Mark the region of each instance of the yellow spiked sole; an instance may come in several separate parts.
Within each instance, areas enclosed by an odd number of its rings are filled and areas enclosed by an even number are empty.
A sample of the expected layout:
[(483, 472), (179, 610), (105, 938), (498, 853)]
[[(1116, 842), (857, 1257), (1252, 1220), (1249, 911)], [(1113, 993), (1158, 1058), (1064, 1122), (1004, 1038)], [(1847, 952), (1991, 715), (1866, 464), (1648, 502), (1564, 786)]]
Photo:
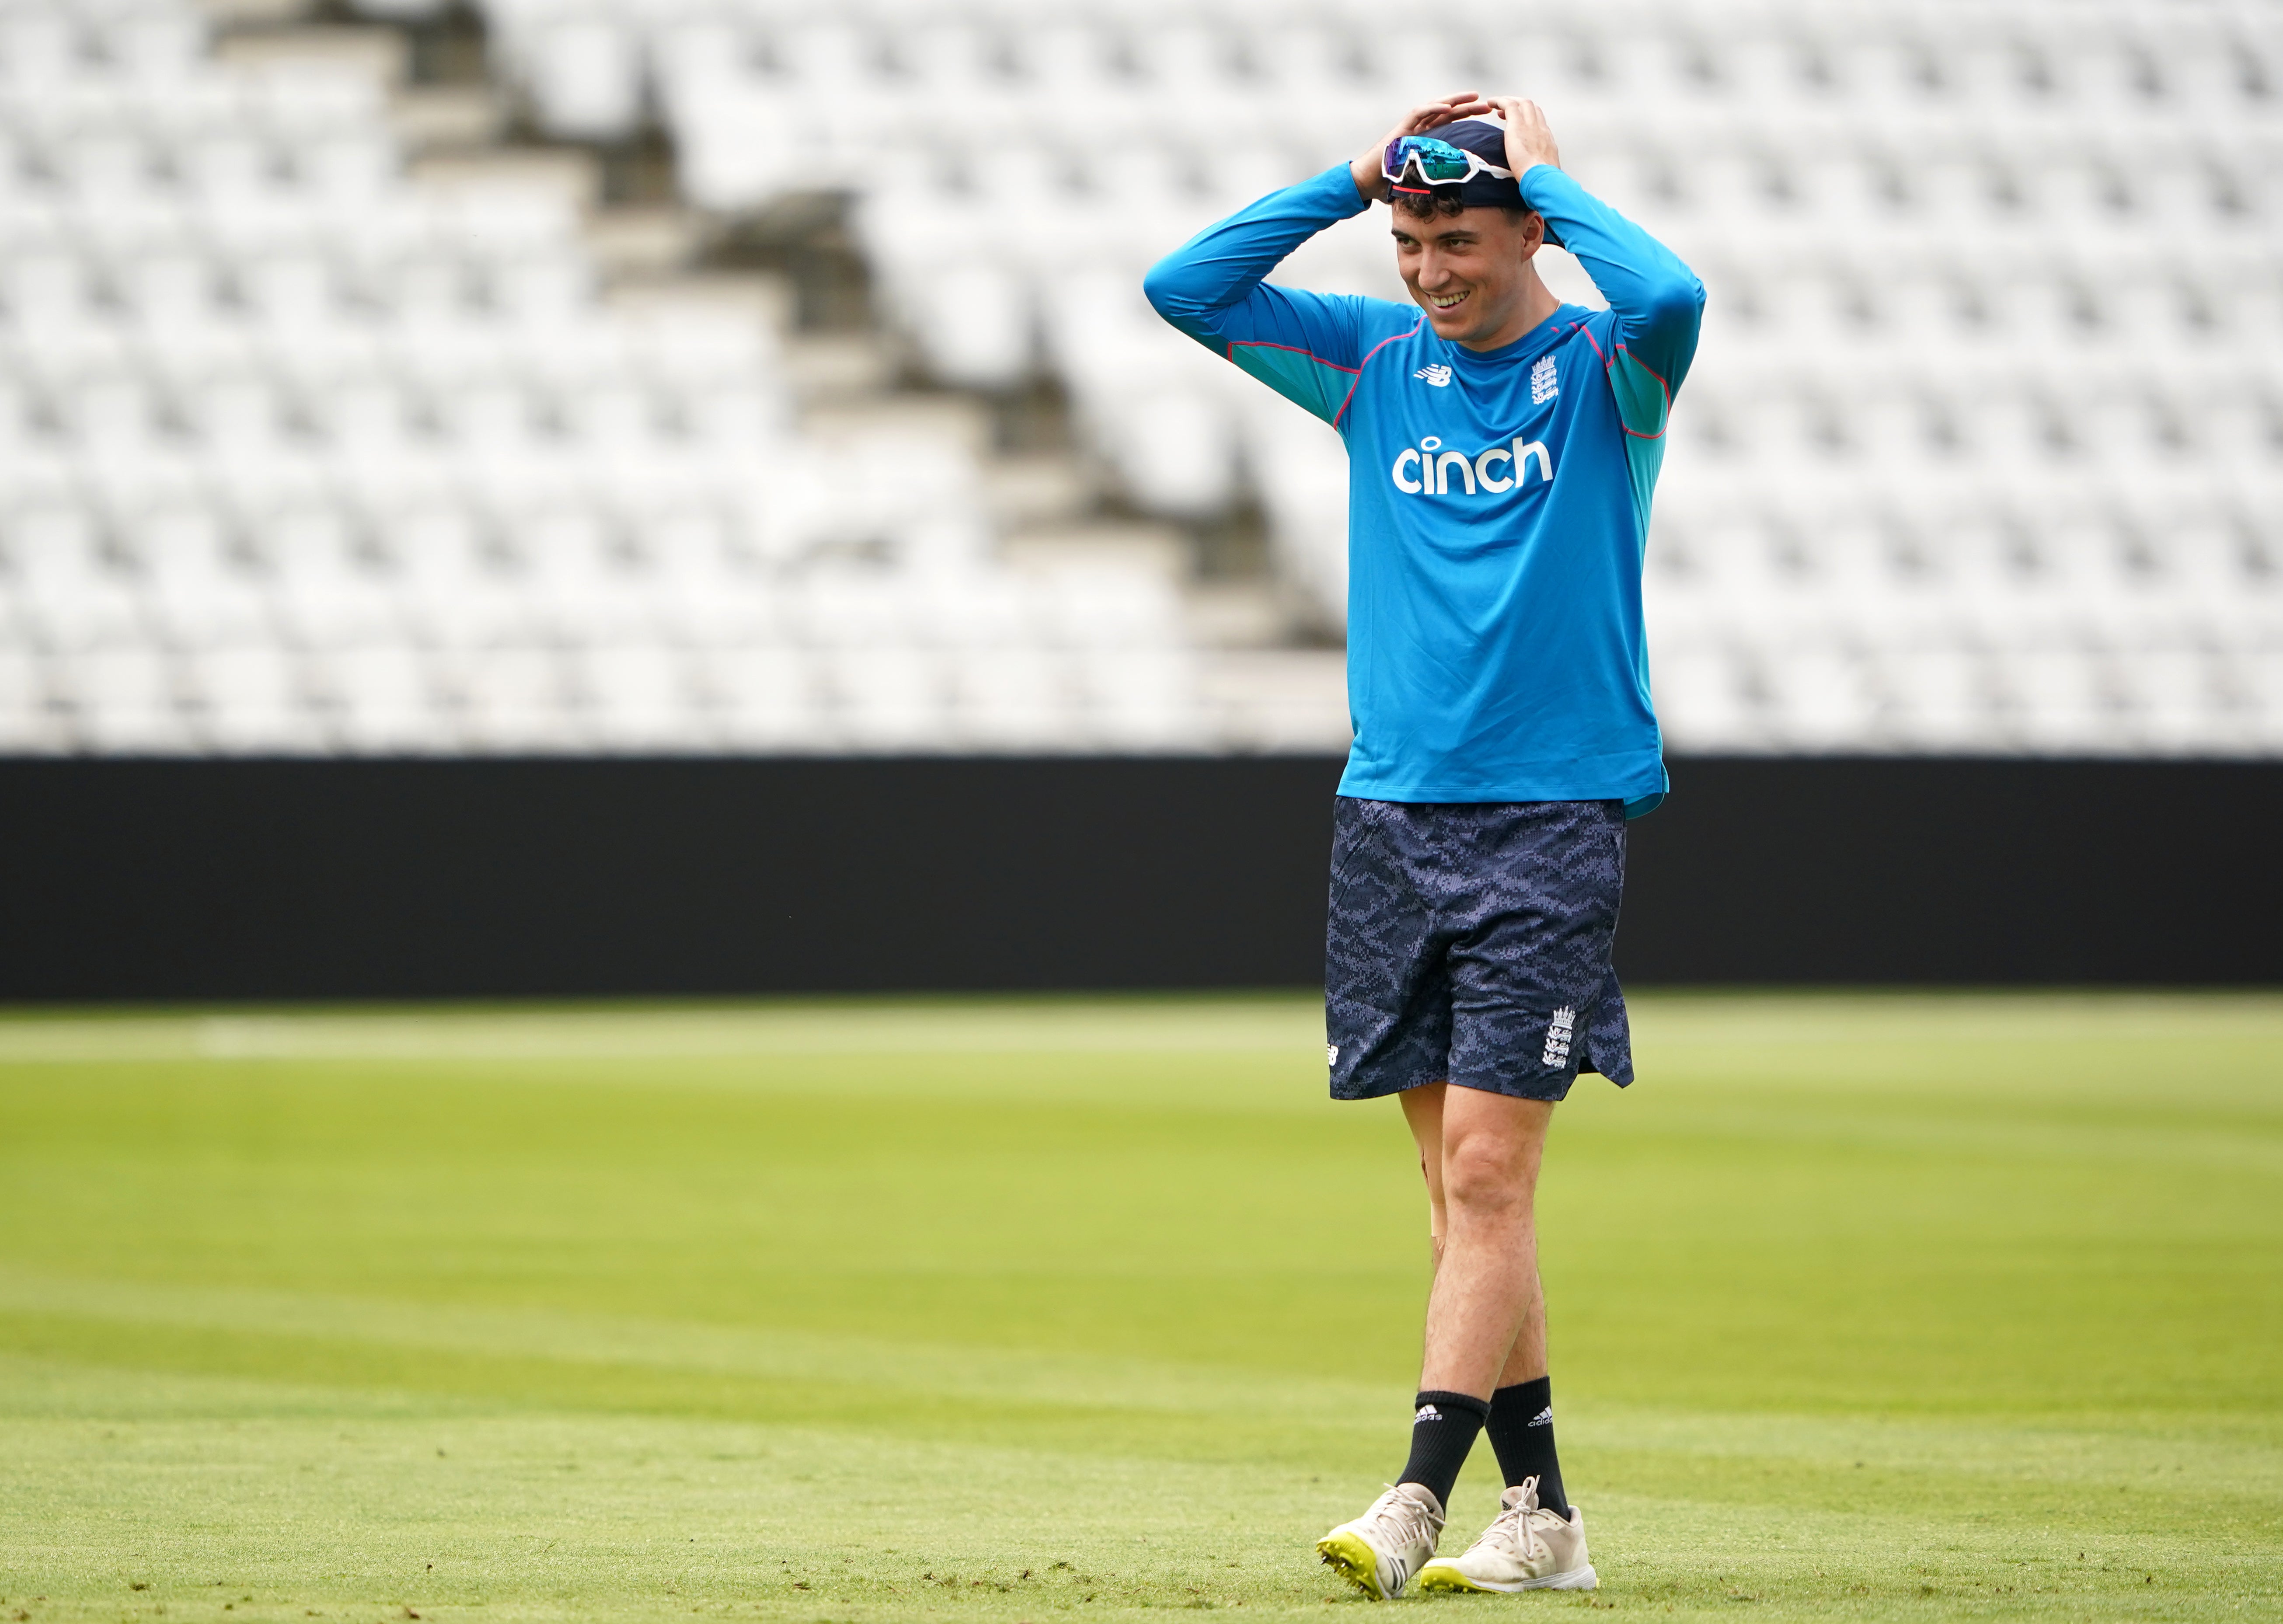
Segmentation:
[(1321, 1560), (1372, 1599), (1387, 1599), (1378, 1581), (1376, 1558), (1369, 1546), (1358, 1535), (1351, 1532), (1336, 1531), (1315, 1543)]
[(1470, 1580), (1455, 1566), (1446, 1563), (1429, 1563), (1419, 1573), (1414, 1582), (1421, 1592), (1487, 1594), (1507, 1594), (1535, 1589), (1591, 1590), (1599, 1588), (1597, 1573), (1590, 1565), (1568, 1573), (1518, 1581), (1511, 1584), (1484, 1584)]
[(1488, 1588), (1473, 1582), (1454, 1566), (1430, 1563), (1422, 1568), (1415, 1581), (1417, 1589), (1422, 1591), (1485, 1594), (1492, 1593)]

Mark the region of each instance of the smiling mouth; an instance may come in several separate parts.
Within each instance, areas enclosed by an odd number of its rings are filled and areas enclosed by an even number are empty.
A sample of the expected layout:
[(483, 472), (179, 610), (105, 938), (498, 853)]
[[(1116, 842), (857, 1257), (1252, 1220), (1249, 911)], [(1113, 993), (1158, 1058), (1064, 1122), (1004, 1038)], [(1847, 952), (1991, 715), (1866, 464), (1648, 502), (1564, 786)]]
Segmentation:
[(1471, 295), (1471, 290), (1448, 294), (1428, 294), (1430, 306), (1436, 310), (1448, 310), (1455, 308)]

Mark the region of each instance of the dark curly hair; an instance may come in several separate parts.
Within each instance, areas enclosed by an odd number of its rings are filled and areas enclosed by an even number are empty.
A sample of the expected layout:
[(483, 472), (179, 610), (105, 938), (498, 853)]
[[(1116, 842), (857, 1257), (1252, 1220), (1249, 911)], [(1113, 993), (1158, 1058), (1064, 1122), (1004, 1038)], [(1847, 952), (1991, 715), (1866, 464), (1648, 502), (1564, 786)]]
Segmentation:
[[(1435, 188), (1430, 195), (1410, 190), (1394, 192), (1390, 200), (1396, 213), (1421, 221), (1455, 216), (1464, 212), (1465, 206), (1461, 200), (1461, 188), (1456, 184)], [(1500, 206), (1509, 220), (1518, 222), (1532, 211), (1518, 204)]]

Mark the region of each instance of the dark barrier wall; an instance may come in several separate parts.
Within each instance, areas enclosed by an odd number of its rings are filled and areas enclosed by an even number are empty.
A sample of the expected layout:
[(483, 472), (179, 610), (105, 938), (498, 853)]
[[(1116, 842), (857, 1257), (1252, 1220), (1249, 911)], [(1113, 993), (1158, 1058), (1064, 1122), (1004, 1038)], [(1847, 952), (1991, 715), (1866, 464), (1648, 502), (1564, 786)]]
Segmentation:
[[(1319, 982), (1332, 760), (0, 761), (0, 996), (12, 1000), (369, 997), (1289, 985)], [(1679, 760), (1672, 800), (1633, 831), (1619, 969), (1641, 982), (2283, 982), (2283, 764), (1873, 760)]]
[(277, 997), (656, 994), (856, 989), (1230, 986), (1320, 981), (1323, 880), (1336, 763), (1317, 760), (585, 760), (15, 762), (0, 763), (0, 880), (8, 902), (0, 992), (13, 997)]

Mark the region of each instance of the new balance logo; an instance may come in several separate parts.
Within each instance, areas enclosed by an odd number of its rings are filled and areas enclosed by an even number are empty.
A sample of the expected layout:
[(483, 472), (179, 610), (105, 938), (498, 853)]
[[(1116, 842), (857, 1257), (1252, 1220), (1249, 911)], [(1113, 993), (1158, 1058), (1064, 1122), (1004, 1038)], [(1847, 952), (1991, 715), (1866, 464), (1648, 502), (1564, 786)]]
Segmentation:
[(1449, 366), (1442, 364), (1429, 364), (1415, 371), (1413, 377), (1424, 380), (1432, 386), (1440, 387), (1448, 386), (1453, 373)]
[(1438, 1421), (1442, 1418), (1437, 1407), (1431, 1404), (1419, 1407), (1414, 1417), (1414, 1425), (1431, 1420)]
[(1529, 375), (1530, 396), (1532, 404), (1543, 404), (1558, 395), (1558, 379), (1555, 358), (1548, 354), (1533, 363)]
[(1339, 1056), (1339, 1050), (1336, 1045), (1327, 1044), (1327, 1060), (1328, 1066), (1336, 1066)]
[(1526, 1424), (1530, 1427), (1550, 1425), (1553, 1420), (1553, 1411), (1549, 1404)]
[(1541, 1066), (1550, 1067), (1565, 1066), (1570, 1051), (1575, 1015), (1574, 1008), (1564, 1006), (1554, 1011), (1549, 1020), (1547, 1035), (1541, 1057)]

